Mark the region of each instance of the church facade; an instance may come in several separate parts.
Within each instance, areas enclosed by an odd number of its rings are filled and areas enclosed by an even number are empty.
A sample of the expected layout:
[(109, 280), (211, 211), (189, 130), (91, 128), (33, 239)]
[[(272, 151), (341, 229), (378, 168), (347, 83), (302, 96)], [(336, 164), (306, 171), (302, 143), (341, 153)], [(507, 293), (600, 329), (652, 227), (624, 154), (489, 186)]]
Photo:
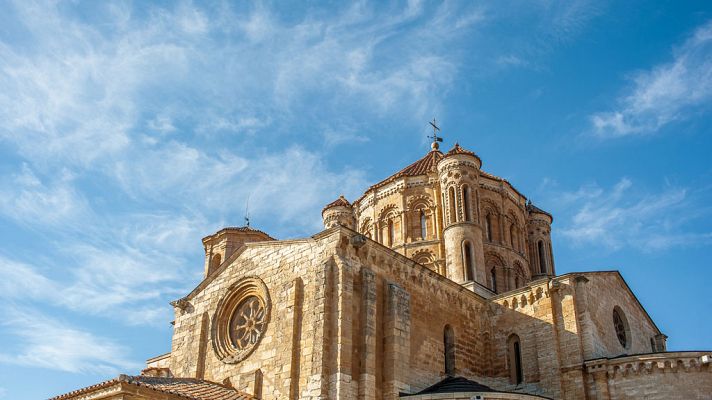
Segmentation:
[(204, 279), (191, 293), (172, 303), (175, 313), (171, 353), (150, 359), (141, 375), (118, 378), (56, 397), (60, 399), (399, 399), (635, 399), (712, 399), (712, 351), (667, 352), (666, 339), (616, 270), (556, 275), (551, 235), (552, 216), (530, 202), (506, 180), (483, 171), (480, 157), (456, 144), (449, 152), (441, 152), (436, 141), (424, 157), (371, 187), (351, 203), (342, 196), (322, 209), (325, 230), (309, 238), (281, 241), (250, 227), (225, 228), (203, 239), (205, 254)]

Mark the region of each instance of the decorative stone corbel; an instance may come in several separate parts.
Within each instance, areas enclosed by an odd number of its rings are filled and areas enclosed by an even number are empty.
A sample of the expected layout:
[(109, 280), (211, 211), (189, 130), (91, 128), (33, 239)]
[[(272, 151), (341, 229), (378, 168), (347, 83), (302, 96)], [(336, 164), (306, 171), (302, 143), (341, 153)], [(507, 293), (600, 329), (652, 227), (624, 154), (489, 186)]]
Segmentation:
[(551, 279), (548, 283), (548, 288), (550, 292), (554, 292), (558, 291), (561, 287), (561, 283), (557, 280)]
[(367, 241), (367, 237), (364, 235), (360, 234), (356, 234), (356, 235), (351, 236), (350, 241), (351, 245), (355, 248), (357, 249), (365, 245)]

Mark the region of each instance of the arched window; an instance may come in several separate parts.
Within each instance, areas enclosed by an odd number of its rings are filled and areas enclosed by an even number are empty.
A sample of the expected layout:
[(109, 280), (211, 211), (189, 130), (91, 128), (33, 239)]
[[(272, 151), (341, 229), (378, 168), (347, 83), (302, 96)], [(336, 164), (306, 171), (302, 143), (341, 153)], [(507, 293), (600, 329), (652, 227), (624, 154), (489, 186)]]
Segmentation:
[(519, 276), (515, 276), (514, 281), (514, 283), (515, 289), (519, 288), (520, 284)]
[(508, 360), (510, 376), (510, 383), (518, 385), (523, 382), (522, 357), (521, 352), (521, 343), (519, 338), (516, 334), (512, 334), (508, 339)]
[(450, 325), (446, 325), (444, 329), (444, 346), (445, 374), (451, 376), (455, 373), (455, 342), (454, 331)]
[(450, 212), (449, 221), (451, 224), (456, 222), (457, 220), (456, 206), (455, 199), (455, 189), (452, 185), (448, 190), (449, 196), (449, 210)]
[(473, 281), (473, 276), (474, 266), (472, 254), (472, 247), (469, 241), (463, 241), (462, 248), (463, 255), (464, 275), (465, 281)]
[(654, 338), (650, 338), (651, 349), (653, 353), (657, 351), (656, 348), (656, 347), (655, 343)]
[(427, 236), (427, 218), (424, 210), (420, 210), (420, 231), (421, 237), (424, 241), (425, 240)]
[(470, 189), (468, 185), (464, 185), (462, 189), (462, 199), (465, 217), (465, 221), (469, 221), (468, 222), (472, 221), (472, 216), (470, 202)]
[(487, 240), (491, 242), (493, 238), (492, 231), (492, 218), (491, 214), (488, 213), (485, 218), (486, 232)]
[(518, 250), (519, 244), (518, 245), (517, 230), (515, 224), (510, 225), (510, 242), (512, 249), (517, 250)]
[(390, 219), (388, 221), (388, 246), (392, 246), (394, 242), (395, 235), (395, 231), (393, 221), (394, 220)]
[(547, 273), (547, 269), (545, 253), (544, 246), (542, 241), (538, 241), (538, 253), (539, 257), (540, 271), (543, 275)]
[(493, 292), (497, 293), (497, 289), (496, 272), (496, 267), (493, 267), (490, 271), (491, 287)]

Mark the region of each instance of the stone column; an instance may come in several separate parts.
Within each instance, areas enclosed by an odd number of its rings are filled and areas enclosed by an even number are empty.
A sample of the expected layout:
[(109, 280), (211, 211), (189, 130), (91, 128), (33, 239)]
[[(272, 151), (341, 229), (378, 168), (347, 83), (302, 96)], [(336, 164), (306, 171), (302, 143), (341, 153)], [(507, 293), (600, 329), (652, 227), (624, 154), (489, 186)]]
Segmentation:
[(303, 297), (302, 282), (301, 278), (296, 278), (291, 285), (289, 296), (289, 306), (287, 316), (291, 320), (292, 326), (291, 349), (289, 370), (285, 371), (285, 376), (289, 376), (289, 399), (294, 400), (299, 398), (300, 375), (301, 361), (301, 346), (302, 302)]
[(375, 273), (371, 270), (363, 267), (361, 271), (362, 285), (362, 309), (361, 314), (362, 322), (360, 362), (361, 364), (361, 372), (359, 377), (358, 394), (358, 399), (363, 399), (368, 400), (375, 399), (376, 393), (376, 307), (377, 300), (376, 281)]
[(596, 389), (596, 400), (610, 400), (610, 394), (608, 386), (608, 379), (607, 372), (605, 367), (599, 368), (593, 374), (594, 381)]
[(399, 399), (399, 392), (408, 392), (409, 386), (406, 382), (410, 364), (410, 295), (401, 287), (393, 283), (388, 283), (387, 290), (384, 331), (384, 400)]
[(341, 258), (337, 257), (336, 262), (337, 269), (336, 274), (336, 300), (335, 309), (332, 315), (335, 319), (336, 332), (332, 346), (334, 350), (335, 360), (335, 367), (333, 370), (331, 391), (330, 391), (332, 398), (353, 398), (351, 391), (352, 375), (351, 377), (352, 365), (352, 329), (353, 325), (352, 320), (352, 306), (353, 284), (352, 268), (345, 262)]

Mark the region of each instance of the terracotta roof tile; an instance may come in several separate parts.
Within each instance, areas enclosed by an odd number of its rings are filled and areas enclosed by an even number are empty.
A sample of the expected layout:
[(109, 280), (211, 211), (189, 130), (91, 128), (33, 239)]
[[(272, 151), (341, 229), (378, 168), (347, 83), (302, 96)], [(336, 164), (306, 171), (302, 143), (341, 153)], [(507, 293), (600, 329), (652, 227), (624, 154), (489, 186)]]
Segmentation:
[(436, 172), (437, 163), (444, 157), (442, 152), (438, 150), (431, 150), (422, 158), (407, 166), (401, 170), (380, 182), (370, 187), (367, 191), (384, 185), (391, 182), (396, 179), (407, 176), (414, 176), (425, 175), (431, 172)]
[(340, 195), (338, 199), (328, 204), (323, 208), (322, 212), (327, 209), (334, 207), (341, 206), (346, 207), (350, 207), (351, 205), (346, 198), (342, 195)]
[(464, 154), (471, 155), (477, 157), (475, 153), (471, 151), (467, 150), (463, 148), (456, 142), (454, 146), (445, 156), (455, 155), (460, 154)]
[(539, 213), (544, 214), (548, 216), (553, 219), (553, 217), (550, 213), (543, 210), (534, 205), (531, 202), (527, 204), (527, 211), (529, 211), (531, 213)]
[(240, 227), (225, 227), (221, 229), (214, 234), (204, 237), (203, 240), (207, 239), (218, 234), (222, 232), (228, 231), (235, 232), (246, 232), (262, 234), (266, 236), (269, 240), (276, 240), (268, 234), (260, 230), (256, 229), (246, 226)]
[(192, 400), (254, 400), (254, 396), (240, 392), (233, 388), (216, 383), (192, 378), (176, 378), (120, 375), (120, 377), (49, 399), (50, 400), (58, 400), (69, 399), (81, 394), (87, 393), (121, 383), (121, 382), (132, 385), (145, 388), (164, 393), (173, 395)]

